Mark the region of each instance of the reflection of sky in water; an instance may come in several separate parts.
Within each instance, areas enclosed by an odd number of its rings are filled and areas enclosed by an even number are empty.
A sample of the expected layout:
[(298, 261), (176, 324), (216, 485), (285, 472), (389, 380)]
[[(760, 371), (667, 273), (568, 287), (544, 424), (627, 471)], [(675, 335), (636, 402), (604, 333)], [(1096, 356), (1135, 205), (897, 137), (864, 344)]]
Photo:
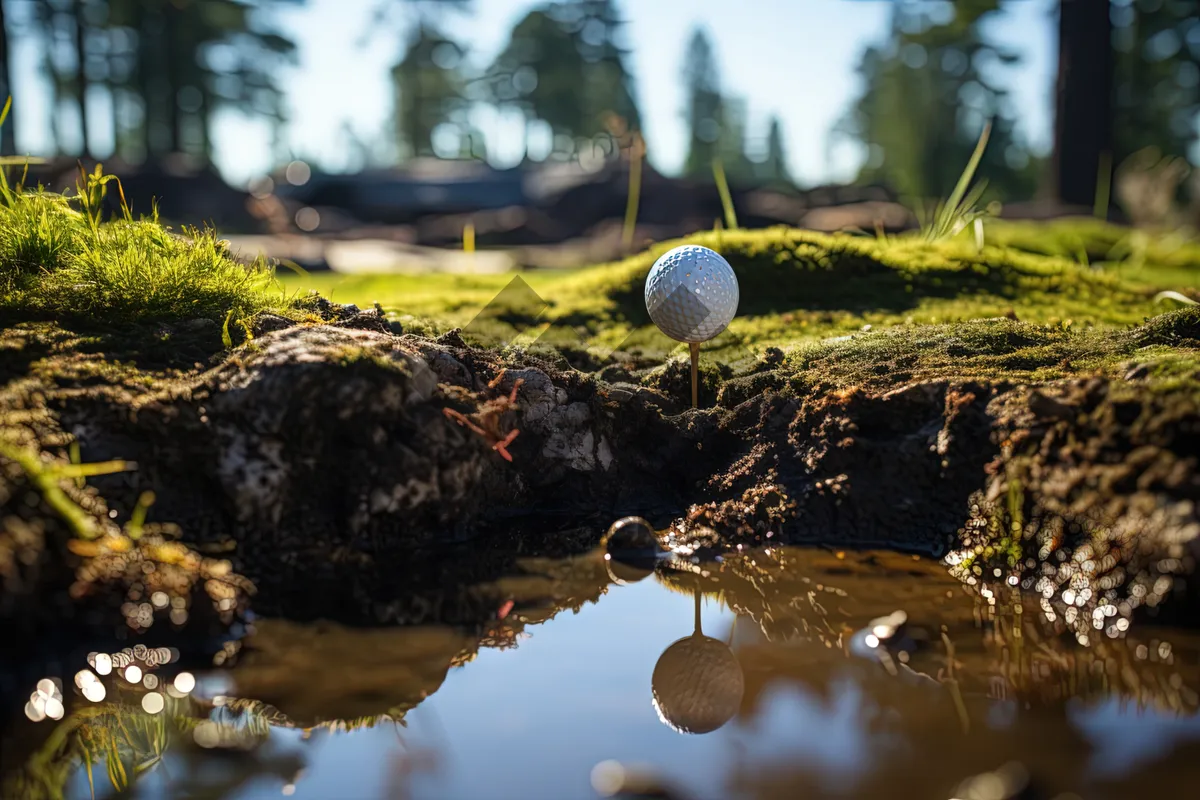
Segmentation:
[(858, 687), (848, 682), (839, 685), (830, 705), (824, 705), (816, 697), (793, 686), (772, 688), (765, 693), (762, 710), (748, 726), (743, 726), (744, 738), (750, 743), (746, 755), (749, 762), (786, 759), (798, 766), (809, 767), (832, 776), (842, 773), (851, 773), (865, 762), (870, 753), (870, 738), (862, 728), (860, 716), (864, 699)]
[(1200, 716), (1186, 717), (1140, 714), (1127, 699), (1112, 698), (1088, 708), (1073, 708), (1072, 722), (1086, 737), (1095, 748), (1089, 767), (1101, 776), (1118, 775), (1167, 753), (1177, 744), (1200, 739)]
[[(692, 632), (692, 599), (668, 592), (649, 579), (633, 586), (615, 588), (599, 603), (530, 631), (535, 634), (514, 652), (483, 650), (474, 663), (451, 674), (436, 696), (409, 715), (412, 739), (436, 748), (444, 755), (440, 772), (414, 782), (418, 797), (495, 796), (499, 786), (511, 797), (594, 797), (588, 780), (592, 767), (602, 759), (684, 766), (688, 771), (667, 769), (668, 776), (697, 789), (716, 784), (728, 768), (736, 729), (731, 725), (706, 736), (682, 736), (661, 724), (651, 705), (650, 680), (658, 656), (672, 642)], [(706, 633), (727, 633), (731, 615), (709, 601), (703, 613)]]
[[(596, 763), (611, 758), (627, 764), (651, 764), (668, 783), (682, 788), (693, 799), (725, 797), (731, 772), (745, 774), (784, 764), (815, 774), (831, 790), (849, 790), (875, 757), (899, 743), (889, 734), (865, 727), (872, 702), (857, 683), (835, 677), (828, 700), (816, 697), (793, 682), (778, 682), (765, 689), (753, 719), (738, 718), (709, 735), (680, 735), (660, 722), (651, 703), (651, 675), (664, 648), (692, 632), (693, 600), (650, 579), (630, 586), (614, 587), (599, 602), (533, 627), (515, 650), (482, 649), (473, 662), (451, 671), (439, 690), (407, 715), (407, 728), (384, 723), (375, 728), (334, 734), (319, 730), (304, 742), (299, 731), (275, 728), (259, 756), (299, 754), (306, 764), (291, 798), (393, 798), (402, 784), (416, 798), (595, 798), (588, 776)], [(1114, 700), (1075, 710), (1071, 718), (1096, 749), (1091, 762), (1099, 775), (1120, 774), (1180, 741), (1200, 738), (1200, 718), (1180, 719), (1140, 713), (1130, 704)], [(170, 777), (183, 773), (178, 755), (170, 754), (164, 767), (139, 781), (138, 797), (167, 797)], [(257, 776), (230, 797), (258, 800), (284, 796), (284, 778)], [(703, 632), (726, 641), (733, 615), (710, 600), (704, 601)], [(761, 632), (747, 618), (738, 621), (733, 649), (764, 641)], [(1013, 703), (995, 702), (987, 718), (994, 731), (1010, 725)], [(216, 775), (230, 763), (220, 754), (202, 761), (201, 774)], [(74, 797), (90, 796), (82, 770), (71, 782)], [(822, 647), (804, 640), (781, 648)], [(411, 775), (398, 779), (407, 762)]]

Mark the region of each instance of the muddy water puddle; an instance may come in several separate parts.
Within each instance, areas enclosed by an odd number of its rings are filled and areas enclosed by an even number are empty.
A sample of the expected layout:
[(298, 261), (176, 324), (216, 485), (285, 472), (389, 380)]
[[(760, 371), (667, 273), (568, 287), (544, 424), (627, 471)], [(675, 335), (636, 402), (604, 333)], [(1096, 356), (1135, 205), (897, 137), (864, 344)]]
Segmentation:
[(600, 552), (564, 559), (521, 559), (505, 578), (462, 589), (495, 610), (470, 629), (435, 624), (374, 629), (260, 619), (222, 654), (229, 666), (187, 671), (169, 648), (103, 653), (58, 669), (4, 725), (1, 785), (13, 797), (71, 797), (398, 798), (591, 798), (624, 792), (626, 797), (1096, 798), (1182, 796), (1200, 781), (1200, 637), (1147, 623), (1082, 647), (1017, 593), (988, 602), (932, 562), (899, 555), (780, 548), (702, 564), (683, 562), (651, 569), (607, 562)]

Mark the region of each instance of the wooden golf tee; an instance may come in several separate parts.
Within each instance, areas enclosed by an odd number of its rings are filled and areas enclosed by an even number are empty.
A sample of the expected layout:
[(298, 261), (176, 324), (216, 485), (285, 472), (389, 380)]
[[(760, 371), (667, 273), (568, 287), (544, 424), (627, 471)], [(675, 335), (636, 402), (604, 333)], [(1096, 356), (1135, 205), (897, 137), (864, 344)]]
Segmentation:
[(699, 343), (689, 343), (691, 366), (691, 400), (693, 409), (698, 408), (698, 373)]

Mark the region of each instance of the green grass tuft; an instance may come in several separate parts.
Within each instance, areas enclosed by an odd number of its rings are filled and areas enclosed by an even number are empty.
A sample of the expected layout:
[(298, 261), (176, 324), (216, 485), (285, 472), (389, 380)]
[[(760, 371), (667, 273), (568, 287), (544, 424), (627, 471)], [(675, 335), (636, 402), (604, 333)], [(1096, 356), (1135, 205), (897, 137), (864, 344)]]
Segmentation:
[(927, 241), (937, 241), (955, 236), (973, 222), (986, 216), (987, 212), (977, 209), (977, 204), (986, 189), (986, 180), (971, 188), (971, 182), (985, 151), (991, 132), (991, 122), (988, 122), (984, 127), (973, 153), (949, 198), (937, 205), (930, 220), (922, 226), (922, 233)]
[(15, 319), (83, 320), (106, 325), (204, 318), (220, 321), (228, 314), (241, 321), (263, 310), (284, 311), (291, 305), (264, 261), (248, 266), (235, 262), (213, 231), (192, 229), (177, 234), (153, 219), (98, 222), (96, 187), (89, 185), (73, 197), (37, 191), (7, 190), (0, 206), (0, 313)]

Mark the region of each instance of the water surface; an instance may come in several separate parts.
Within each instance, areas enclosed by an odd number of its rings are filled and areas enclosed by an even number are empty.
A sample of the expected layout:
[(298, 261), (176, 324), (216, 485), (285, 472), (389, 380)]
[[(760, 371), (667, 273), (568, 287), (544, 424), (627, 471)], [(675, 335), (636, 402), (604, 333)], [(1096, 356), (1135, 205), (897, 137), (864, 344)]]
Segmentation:
[(431, 625), (369, 629), (260, 619), (227, 658), (230, 668), (199, 670), (193, 691), (167, 693), (179, 664), (148, 667), (165, 708), (151, 715), (143, 707), (151, 690), (108, 675), (104, 700), (92, 703), (73, 686), (77, 664), (60, 668), (63, 719), (32, 722), (19, 712), (5, 727), (3, 768), (9, 789), (34, 797), (64, 785), (69, 798), (118, 796), (114, 782), (135, 797), (336, 798), (595, 798), (620, 786), (679, 798), (888, 797), (904, 798), (1181, 796), (1200, 780), (1200, 641), (1193, 633), (1145, 625), (1083, 647), (1014, 593), (990, 603), (948, 576), (940, 564), (892, 554), (775, 549), (713, 562), (639, 571), (614, 565), (598, 553), (564, 559), (524, 559), (502, 579), (461, 589), (496, 611), (472, 628)]

